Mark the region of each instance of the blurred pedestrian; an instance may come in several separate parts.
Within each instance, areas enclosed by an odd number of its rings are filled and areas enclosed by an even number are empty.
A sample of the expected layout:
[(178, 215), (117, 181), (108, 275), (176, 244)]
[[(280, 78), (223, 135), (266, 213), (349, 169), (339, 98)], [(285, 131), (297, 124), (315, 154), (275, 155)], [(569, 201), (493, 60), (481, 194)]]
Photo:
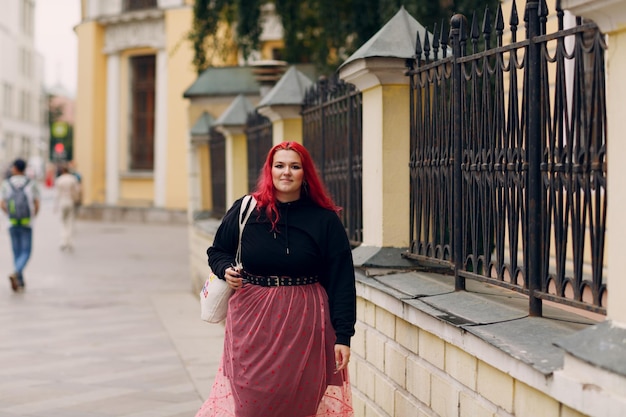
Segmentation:
[(75, 208), (79, 198), (80, 186), (76, 176), (69, 172), (69, 168), (65, 165), (61, 166), (60, 174), (55, 181), (55, 188), (56, 192), (55, 199), (55, 211), (60, 211), (62, 224), (60, 249), (64, 251), (73, 251), (73, 235), (76, 212)]
[(224, 354), (210, 395), (195, 417), (235, 416), (240, 417), (306, 417), (323, 416), (352, 417), (353, 413), (347, 365), (350, 357), (350, 340), (353, 335), (356, 316), (355, 274), (349, 241), (338, 214), (339, 210), (327, 192), (318, 175), (309, 152), (297, 142), (284, 142), (273, 147), (268, 154), (255, 190), (252, 195), (257, 201), (257, 205), (245, 226), (241, 240), (242, 269), (234, 267), (239, 238), (238, 214), (242, 205), (242, 199), (237, 200), (225, 215), (217, 231), (212, 245), (207, 251), (209, 264), (213, 272), (235, 290), (230, 299), (225, 325)]
[(36, 181), (32, 180), (25, 176), (26, 162), (22, 159), (16, 159), (11, 168), (12, 176), (4, 180), (1, 186), (2, 200), (0, 204), (3, 211), (9, 216), (9, 232), (13, 251), (15, 271), (9, 275), (12, 289), (17, 292), (23, 291), (25, 286), (23, 272), (30, 258), (32, 249), (32, 229), (35, 217), (38, 213), (40, 205), (40, 194)]
[[(82, 188), (82, 177), (78, 170), (77, 171), (77, 166), (74, 160), (68, 162), (69, 173), (73, 174), (77, 180), (78, 188), (78, 195), (75, 201), (75, 208), (77, 212), (82, 204), (83, 191)], [(79, 213), (75, 213), (76, 215)]]

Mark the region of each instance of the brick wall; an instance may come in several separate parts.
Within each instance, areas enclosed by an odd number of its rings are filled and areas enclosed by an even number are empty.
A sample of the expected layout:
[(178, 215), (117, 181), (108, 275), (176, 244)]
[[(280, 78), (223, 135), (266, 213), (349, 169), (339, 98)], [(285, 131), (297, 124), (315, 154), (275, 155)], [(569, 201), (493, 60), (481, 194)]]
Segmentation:
[[(356, 417), (434, 417), (497, 417), (505, 416), (528, 417), (580, 417), (584, 415), (517, 379), (487, 361), (469, 353), (463, 347), (448, 340), (462, 341), (470, 337), (460, 328), (451, 325), (433, 326), (438, 332), (427, 331), (384, 308), (379, 304), (391, 304), (387, 301), (377, 304), (369, 300), (380, 295), (358, 282), (359, 294), (357, 309), (358, 319), (355, 336), (352, 342), (352, 357), (350, 368)], [(545, 376), (530, 369), (520, 371), (531, 381), (547, 382)], [(403, 315), (417, 314), (406, 310), (412, 308), (398, 301), (393, 310), (401, 309)], [(523, 364), (510, 357), (507, 367), (520, 368)], [(417, 316), (417, 321), (430, 319)], [(493, 347), (485, 343), (485, 350)]]

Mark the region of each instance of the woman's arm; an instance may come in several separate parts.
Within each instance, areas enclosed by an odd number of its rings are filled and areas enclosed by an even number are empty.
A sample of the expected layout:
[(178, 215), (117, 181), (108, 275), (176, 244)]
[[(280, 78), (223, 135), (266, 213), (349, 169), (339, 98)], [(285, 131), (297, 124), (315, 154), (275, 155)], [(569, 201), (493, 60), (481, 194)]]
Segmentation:
[(240, 199), (233, 204), (224, 217), (215, 235), (212, 246), (207, 249), (208, 263), (214, 273), (221, 279), (225, 279), (225, 270), (235, 264), (235, 256), (237, 249), (239, 236), (238, 215), (242, 200)]

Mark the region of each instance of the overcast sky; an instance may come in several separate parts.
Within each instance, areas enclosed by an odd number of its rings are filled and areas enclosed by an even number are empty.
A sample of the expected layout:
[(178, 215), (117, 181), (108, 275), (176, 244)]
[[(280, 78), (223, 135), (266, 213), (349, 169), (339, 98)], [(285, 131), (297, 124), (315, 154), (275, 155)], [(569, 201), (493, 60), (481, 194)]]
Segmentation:
[(44, 80), (46, 87), (53, 87), (59, 83), (74, 95), (76, 91), (77, 67), (77, 38), (72, 28), (80, 22), (80, 0), (36, 0), (35, 7), (35, 47), (44, 57)]

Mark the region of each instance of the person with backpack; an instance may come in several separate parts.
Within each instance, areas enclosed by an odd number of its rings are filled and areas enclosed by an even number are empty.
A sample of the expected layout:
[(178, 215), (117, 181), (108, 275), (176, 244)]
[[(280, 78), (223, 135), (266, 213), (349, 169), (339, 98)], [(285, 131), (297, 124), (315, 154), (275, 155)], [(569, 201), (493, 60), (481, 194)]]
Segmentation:
[(24, 282), (23, 271), (30, 257), (32, 248), (32, 226), (40, 206), (40, 193), (36, 182), (25, 176), (26, 162), (22, 159), (16, 159), (11, 168), (12, 176), (4, 180), (0, 188), (2, 197), (0, 205), (3, 211), (8, 215), (10, 235), (14, 259), (14, 265), (15, 271), (9, 275), (12, 290), (16, 292), (22, 292), (25, 286)]

